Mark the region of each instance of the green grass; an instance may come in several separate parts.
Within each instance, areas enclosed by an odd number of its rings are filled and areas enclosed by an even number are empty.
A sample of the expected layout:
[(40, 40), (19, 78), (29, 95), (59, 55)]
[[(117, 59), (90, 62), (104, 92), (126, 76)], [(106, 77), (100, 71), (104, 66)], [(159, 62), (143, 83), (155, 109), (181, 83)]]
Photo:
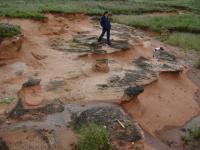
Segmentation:
[(199, 148), (200, 144), (200, 127), (192, 127), (194, 128), (186, 129), (184, 134), (181, 139), (182, 139), (183, 144), (186, 145), (192, 146), (192, 148), (197, 149), (195, 148)]
[(12, 37), (20, 34), (21, 32), (20, 27), (15, 25), (3, 23), (0, 23), (0, 40), (1, 40), (8, 37)]
[(134, 26), (139, 28), (143, 28), (158, 32), (162, 32), (164, 30), (177, 31), (192, 32), (196, 32), (200, 33), (200, 15), (190, 14), (185, 14), (181, 15), (165, 16), (161, 16), (143, 15), (120, 15), (114, 16), (114, 21), (120, 23), (125, 24), (130, 26)]
[(178, 33), (174, 33), (170, 34), (166, 41), (169, 44), (180, 47), (186, 49), (191, 50), (195, 50), (200, 52), (200, 35), (189, 33), (184, 33), (176, 32)]
[(93, 123), (90, 124), (86, 126), (81, 128), (80, 131), (80, 140), (78, 145), (78, 149), (81, 150), (111, 150), (113, 149), (108, 136), (107, 133), (106, 129), (105, 129), (102, 127), (100, 127)]
[(128, 15), (156, 12), (167, 12), (176, 11), (177, 8), (182, 9), (189, 9), (192, 11), (197, 11), (199, 7), (197, 7), (199, 3), (197, 0), (168, 0), (164, 1), (160, 0), (109, 0), (14, 0), (16, 1), (10, 0), (0, 0), (0, 16), (16, 17), (23, 18), (42, 19), (44, 18), (42, 12), (52, 12), (77, 13), (79, 12), (89, 14), (102, 14), (105, 10), (110, 11), (114, 14), (130, 14)]
[(200, 52), (200, 34), (187, 33), (175, 32), (176, 33), (168, 34), (170, 35), (166, 37), (165, 36), (163, 41), (171, 45), (179, 47), (187, 51), (191, 51), (192, 52), (191, 50), (193, 50), (197, 52), (197, 56), (199, 59), (195, 62), (195, 66), (198, 68), (200, 68), (200, 56), (199, 56)]

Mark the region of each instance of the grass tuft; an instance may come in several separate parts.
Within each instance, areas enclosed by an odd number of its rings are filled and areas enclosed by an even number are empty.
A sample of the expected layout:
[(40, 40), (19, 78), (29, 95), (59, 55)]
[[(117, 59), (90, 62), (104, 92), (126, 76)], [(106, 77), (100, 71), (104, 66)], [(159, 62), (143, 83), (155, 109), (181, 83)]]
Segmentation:
[(106, 130), (102, 127), (100, 127), (93, 123), (91, 123), (87, 126), (85, 126), (80, 129), (80, 139), (78, 147), (81, 150), (111, 150), (113, 149)]
[(0, 38), (1, 40), (8, 37), (12, 37), (20, 34), (21, 32), (20, 27), (15, 25), (4, 23), (0, 23)]
[(195, 127), (191, 128), (187, 129), (186, 128), (185, 133), (182, 137), (183, 138), (181, 138), (184, 145), (188, 145), (193, 147), (193, 149), (195, 149), (200, 146), (200, 127)]

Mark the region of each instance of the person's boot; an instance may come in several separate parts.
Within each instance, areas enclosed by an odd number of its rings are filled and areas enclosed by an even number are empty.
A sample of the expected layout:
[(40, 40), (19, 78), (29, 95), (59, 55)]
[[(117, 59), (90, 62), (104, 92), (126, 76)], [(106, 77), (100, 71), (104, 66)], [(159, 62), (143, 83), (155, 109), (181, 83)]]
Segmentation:
[(109, 45), (110, 47), (112, 44), (110, 41), (106, 43)]

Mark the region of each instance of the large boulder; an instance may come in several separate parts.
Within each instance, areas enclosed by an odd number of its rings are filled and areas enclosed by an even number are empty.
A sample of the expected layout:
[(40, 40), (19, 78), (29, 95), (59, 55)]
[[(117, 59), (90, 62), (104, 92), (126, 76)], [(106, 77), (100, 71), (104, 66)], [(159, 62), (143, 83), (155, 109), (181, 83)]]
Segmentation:
[(80, 112), (73, 116), (72, 122), (73, 128), (78, 129), (87, 124), (92, 122), (104, 127), (107, 129), (112, 140), (120, 142), (136, 142), (142, 140), (143, 140), (144, 136), (142, 131), (141, 129), (135, 120), (134, 120), (122, 110), (119, 106), (115, 105), (107, 104), (103, 104), (105, 105), (96, 105), (88, 107), (86, 110)]

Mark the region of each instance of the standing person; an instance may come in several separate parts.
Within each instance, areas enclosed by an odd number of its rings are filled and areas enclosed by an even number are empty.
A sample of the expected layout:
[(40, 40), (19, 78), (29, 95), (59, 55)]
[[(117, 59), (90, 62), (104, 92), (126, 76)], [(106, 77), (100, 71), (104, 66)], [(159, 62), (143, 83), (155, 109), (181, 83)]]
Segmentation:
[(101, 41), (106, 31), (107, 35), (107, 44), (110, 45), (111, 45), (110, 36), (111, 24), (109, 18), (109, 14), (106, 10), (106, 12), (104, 12), (103, 16), (101, 18), (100, 23), (102, 27), (102, 32), (98, 40), (98, 42), (102, 42)]

